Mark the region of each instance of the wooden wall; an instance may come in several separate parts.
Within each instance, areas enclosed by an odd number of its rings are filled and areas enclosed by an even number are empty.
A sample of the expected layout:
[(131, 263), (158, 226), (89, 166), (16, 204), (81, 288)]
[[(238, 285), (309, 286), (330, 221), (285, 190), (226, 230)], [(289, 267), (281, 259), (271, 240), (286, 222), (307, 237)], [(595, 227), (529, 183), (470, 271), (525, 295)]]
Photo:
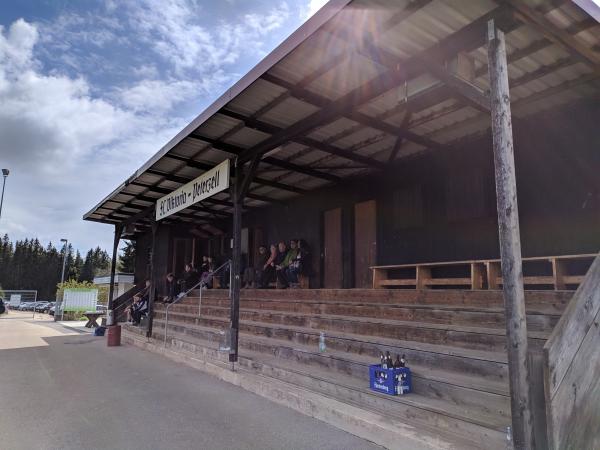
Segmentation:
[(595, 261), (544, 347), (544, 379), (549, 443), (552, 449), (593, 449), (600, 448), (600, 290), (600, 255)]
[[(354, 204), (373, 199), (377, 202), (377, 264), (390, 264), (493, 258), (499, 257), (492, 147), (490, 136), (484, 136), (476, 141), (447, 153), (438, 152), (409, 161), (404, 161), (375, 176), (352, 180), (291, 201), (285, 204), (257, 210), (244, 216), (243, 227), (262, 228), (265, 244), (293, 238), (304, 238), (311, 246), (315, 271), (310, 284), (315, 287), (322, 286), (323, 212), (335, 208), (342, 207), (343, 273), (343, 287), (354, 287)], [(514, 129), (516, 167), (523, 256), (541, 256), (576, 253), (596, 253), (600, 248), (600, 136), (600, 105), (588, 101), (519, 122)], [(230, 231), (231, 223), (221, 223), (220, 228)]]

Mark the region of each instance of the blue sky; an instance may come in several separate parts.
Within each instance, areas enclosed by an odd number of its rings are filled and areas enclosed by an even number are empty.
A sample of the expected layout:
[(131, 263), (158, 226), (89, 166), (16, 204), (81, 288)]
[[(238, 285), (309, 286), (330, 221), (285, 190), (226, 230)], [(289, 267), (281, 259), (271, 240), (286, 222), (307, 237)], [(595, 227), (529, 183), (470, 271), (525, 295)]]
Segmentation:
[(45, 243), (66, 237), (81, 251), (97, 245), (109, 249), (112, 242), (112, 226), (81, 221), (82, 215), (132, 173), (193, 118), (290, 34), (326, 1), (322, 0), (222, 0), (218, 1), (182, 0), (3, 0), (0, 14), (0, 168), (10, 168), (0, 224), (0, 234), (8, 233), (13, 239), (36, 236)]

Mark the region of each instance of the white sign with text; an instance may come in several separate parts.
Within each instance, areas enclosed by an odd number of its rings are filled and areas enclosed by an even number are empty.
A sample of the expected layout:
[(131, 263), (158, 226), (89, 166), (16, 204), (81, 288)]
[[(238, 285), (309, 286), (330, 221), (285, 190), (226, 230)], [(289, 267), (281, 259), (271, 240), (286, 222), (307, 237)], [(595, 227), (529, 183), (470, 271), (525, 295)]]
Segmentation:
[(160, 220), (188, 207), (228, 188), (229, 186), (229, 181), (230, 163), (228, 159), (213, 168), (169, 194), (166, 195), (158, 200), (156, 206), (156, 220)]

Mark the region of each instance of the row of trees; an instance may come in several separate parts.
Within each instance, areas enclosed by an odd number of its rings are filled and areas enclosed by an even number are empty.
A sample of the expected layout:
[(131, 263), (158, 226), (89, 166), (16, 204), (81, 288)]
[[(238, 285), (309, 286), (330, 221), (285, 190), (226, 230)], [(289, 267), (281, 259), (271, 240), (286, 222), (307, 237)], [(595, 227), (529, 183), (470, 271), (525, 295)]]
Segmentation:
[[(0, 286), (6, 290), (37, 290), (39, 299), (52, 299), (55, 295), (57, 287), (60, 282), (63, 260), (65, 250), (64, 246), (56, 247), (51, 243), (43, 247), (37, 238), (18, 240), (13, 244), (6, 233), (0, 241)], [(80, 282), (91, 282), (94, 277), (108, 274), (110, 270), (111, 260), (108, 253), (98, 247), (91, 249), (86, 253), (85, 258), (69, 244), (66, 249), (65, 274), (65, 280), (74, 280)], [(133, 273), (135, 260), (134, 245), (130, 242), (126, 241), (122, 256), (119, 260), (118, 271)]]

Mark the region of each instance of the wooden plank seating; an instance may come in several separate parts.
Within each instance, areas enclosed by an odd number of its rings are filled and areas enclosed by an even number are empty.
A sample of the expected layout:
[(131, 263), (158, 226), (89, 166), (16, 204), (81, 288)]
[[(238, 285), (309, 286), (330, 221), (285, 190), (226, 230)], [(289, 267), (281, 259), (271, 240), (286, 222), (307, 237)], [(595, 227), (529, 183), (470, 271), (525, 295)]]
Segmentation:
[[(500, 259), (477, 260), (442, 262), (373, 266), (373, 289), (401, 287), (424, 289), (439, 286), (461, 288), (498, 290), (502, 288), (502, 277)], [(538, 287), (544, 286), (551, 287), (556, 290), (575, 289), (582, 281), (596, 254), (591, 254), (570, 255), (523, 258), (524, 285)], [(461, 275), (446, 275), (436, 276), (436, 272), (444, 272), (461, 273)], [(403, 272), (403, 276), (393, 276), (394, 272)]]
[[(245, 289), (240, 292), (239, 365), (244, 371), (259, 375), (269, 382), (282, 381), (292, 386), (368, 410), (372, 409), (413, 427), (421, 433), (431, 430), (453, 443), (443, 448), (503, 450), (506, 446), (506, 429), (510, 424), (510, 405), (506, 348), (504, 304), (502, 291), (472, 289), (466, 289)], [(229, 292), (225, 289), (211, 289), (203, 292), (200, 309), (197, 291), (169, 309), (169, 331), (165, 333), (165, 304), (155, 304), (152, 338), (161, 348), (171, 352), (213, 364), (228, 363), (228, 355), (218, 350), (230, 320)], [(572, 291), (525, 291), (525, 298), (530, 348), (540, 351), (571, 299)], [(413, 394), (404, 396), (389, 396), (369, 391), (368, 368), (387, 350), (393, 355), (405, 355), (413, 372)], [(474, 274), (485, 279), (485, 265), (478, 264)], [(127, 338), (140, 329), (124, 325)], [(319, 349), (321, 333), (325, 333), (326, 350)], [(472, 269), (469, 262), (458, 273)], [(140, 337), (146, 346), (146, 335)], [(431, 275), (438, 275), (433, 267)]]

